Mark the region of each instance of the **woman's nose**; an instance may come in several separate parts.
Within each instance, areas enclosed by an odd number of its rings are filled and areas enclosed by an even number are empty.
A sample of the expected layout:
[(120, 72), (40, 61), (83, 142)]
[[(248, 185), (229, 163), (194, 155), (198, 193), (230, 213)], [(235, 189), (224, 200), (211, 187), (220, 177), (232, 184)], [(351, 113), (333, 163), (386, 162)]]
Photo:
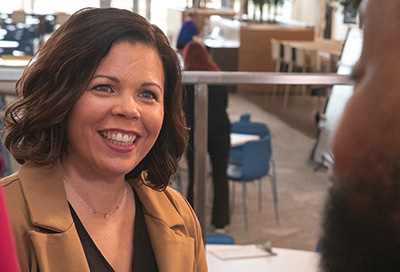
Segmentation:
[(131, 97), (127, 98), (127, 97), (121, 96), (116, 102), (116, 104), (113, 108), (113, 114), (116, 116), (121, 117), (127, 119), (138, 119), (140, 116), (140, 112), (139, 108), (140, 106), (135, 99)]

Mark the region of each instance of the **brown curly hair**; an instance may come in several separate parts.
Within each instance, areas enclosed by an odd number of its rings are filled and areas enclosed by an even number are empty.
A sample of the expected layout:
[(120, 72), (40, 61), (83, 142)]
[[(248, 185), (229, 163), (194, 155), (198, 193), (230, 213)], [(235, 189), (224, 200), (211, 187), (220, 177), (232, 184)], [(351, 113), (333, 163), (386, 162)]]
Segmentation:
[(164, 119), (158, 139), (146, 157), (130, 172), (126, 175), (126, 179), (139, 177), (144, 170), (147, 178), (146, 184), (155, 189), (163, 189), (170, 183), (170, 178), (176, 171), (178, 163), (186, 147), (187, 137), (186, 123), (182, 111), (182, 98), (181, 71), (178, 58), (175, 52), (170, 46), (167, 38), (158, 27), (149, 23), (145, 18), (131, 11), (113, 8), (85, 8), (75, 13), (59, 28), (55, 32), (40, 49), (26, 68), (16, 87), (17, 98), (5, 110), (3, 119), (4, 125), (3, 140), (5, 145), (17, 161), (22, 164), (29, 160), (41, 165), (52, 165), (67, 155), (68, 140), (67, 135), (67, 123), (70, 111), (87, 87), (101, 61), (107, 54), (114, 43), (124, 41), (132, 43), (141, 43), (157, 50), (162, 61), (165, 77), (164, 90)]

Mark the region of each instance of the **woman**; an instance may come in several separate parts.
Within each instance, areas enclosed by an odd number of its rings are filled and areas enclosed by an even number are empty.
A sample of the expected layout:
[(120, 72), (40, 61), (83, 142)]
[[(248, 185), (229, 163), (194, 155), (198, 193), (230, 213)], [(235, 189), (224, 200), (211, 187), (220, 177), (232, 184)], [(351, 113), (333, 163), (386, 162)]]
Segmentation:
[(178, 58), (161, 30), (139, 15), (128, 10), (111, 9), (84, 9), (72, 15), (49, 39), (39, 51), (17, 84), (17, 98), (5, 111), (5, 145), (21, 165), (20, 171), (2, 181), (15, 236), (19, 261), (22, 271), (207, 271), (201, 230), (194, 212), (180, 194), (168, 187), (170, 178), (176, 171), (177, 163), (185, 149), (187, 134), (181, 106), (181, 77)]
[[(228, 178), (226, 173), (230, 148), (230, 129), (231, 125), (226, 110), (228, 101), (226, 86), (218, 85), (209, 85), (208, 110), (208, 153), (209, 151), (212, 167), (212, 175), (214, 190), (212, 220), (212, 224), (215, 228), (217, 232), (225, 232), (225, 227), (230, 223), (229, 212), (229, 195)], [(190, 41), (185, 47), (182, 54), (184, 65), (184, 70), (191, 71), (220, 71), (219, 67), (213, 60), (203, 44), (195, 41)], [(189, 145), (187, 152), (188, 163), (189, 167), (189, 182), (187, 198), (190, 203), (193, 203), (194, 177), (194, 143), (193, 139), (194, 133), (194, 129), (190, 130)], [(186, 85), (186, 104), (185, 109), (189, 127), (194, 128), (194, 85)]]

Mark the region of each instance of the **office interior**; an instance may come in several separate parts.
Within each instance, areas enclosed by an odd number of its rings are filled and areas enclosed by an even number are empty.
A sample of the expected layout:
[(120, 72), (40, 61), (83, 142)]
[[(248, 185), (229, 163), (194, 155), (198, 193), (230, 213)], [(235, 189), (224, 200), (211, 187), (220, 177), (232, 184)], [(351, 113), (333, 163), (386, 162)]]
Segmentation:
[[(248, 230), (244, 226), (241, 187), (237, 186), (235, 197), (235, 206), (231, 213), (231, 222), (226, 229), (226, 234), (232, 236), (239, 245), (271, 243), (273, 247), (315, 252), (321, 230), (320, 226), (325, 198), (329, 184), (329, 172), (332, 161), (329, 148), (329, 140), (342, 109), (352, 92), (351, 84), (340, 83), (335, 76), (349, 74), (361, 50), (362, 32), (358, 15), (345, 14), (339, 5), (326, 0), (288, 0), (276, 8), (264, 5), (262, 14), (253, 1), (223, 0), (194, 1), (182, 0), (169, 1), (159, 0), (72, 0), (68, 1), (22, 0), (3, 3), (1, 7), (0, 48), (0, 90), (3, 106), (14, 98), (13, 87), (23, 68), (54, 30), (66, 20), (71, 13), (83, 7), (114, 7), (132, 10), (139, 13), (158, 26), (165, 32), (172, 46), (176, 46), (177, 34), (188, 13), (194, 10), (200, 14), (202, 19), (198, 26), (205, 33), (201, 40), (207, 47), (211, 55), (224, 72), (239, 72), (248, 73), (243, 77), (251, 77), (253, 73), (271, 73), (282, 76), (279, 83), (252, 84), (246, 83), (229, 84), (229, 98), (228, 111), (231, 122), (237, 122), (242, 114), (249, 113), (252, 121), (266, 123), (270, 129), (276, 171), (279, 221), (275, 217), (269, 177), (262, 178), (262, 210), (257, 207), (259, 188), (257, 182), (248, 183), (247, 200)], [(209, 222), (212, 205), (210, 188), (211, 180), (204, 174), (205, 202), (200, 204), (206, 209), (202, 225), (205, 234), (213, 234), (213, 229)], [(186, 194), (187, 168), (183, 159), (180, 166), (178, 178), (172, 186)], [(2, 177), (18, 169), (18, 165), (9, 155), (3, 145), (1, 149), (6, 164)], [(317, 79), (307, 78), (308, 84), (297, 83), (305, 75), (315, 75)], [(330, 75), (326, 83), (321, 83), (317, 76)], [(289, 73), (296, 75), (294, 81), (284, 76)]]

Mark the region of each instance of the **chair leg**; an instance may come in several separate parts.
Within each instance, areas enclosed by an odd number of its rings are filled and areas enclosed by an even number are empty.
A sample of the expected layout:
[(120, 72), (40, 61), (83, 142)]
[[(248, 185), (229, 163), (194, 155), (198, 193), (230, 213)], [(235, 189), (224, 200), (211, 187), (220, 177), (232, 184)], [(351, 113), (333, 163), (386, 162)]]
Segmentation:
[(207, 205), (210, 207), (214, 206), (213, 205), (214, 191), (214, 186), (212, 176), (212, 172), (209, 172), (208, 178), (207, 179), (207, 183), (209, 187), (208, 192), (208, 201)]
[(259, 211), (263, 210), (262, 209), (262, 179), (259, 179), (258, 184), (259, 182), (259, 190), (258, 199), (258, 203)]
[(244, 219), (245, 229), (247, 232), (248, 228), (248, 222), (247, 211), (246, 194), (246, 182), (242, 182), (243, 186), (242, 192), (243, 200), (243, 207)]
[[(280, 72), (281, 68), (281, 61), (276, 61), (275, 73), (276, 72)], [(278, 85), (276, 84), (277, 85), (273, 85), (273, 87), (272, 92), (274, 98), (277, 94), (278, 90)]]
[(232, 184), (231, 200), (231, 212), (233, 212), (235, 204), (235, 183), (237, 183), (233, 181)]
[(275, 218), (278, 223), (279, 221), (278, 202), (277, 191), (277, 185), (276, 174), (275, 163), (274, 159), (271, 159), (272, 172), (271, 179), (272, 192), (273, 194), (274, 208)]
[[(308, 85), (302, 85), (302, 95), (306, 95), (307, 93), (307, 91)], [(305, 66), (302, 67), (302, 72), (305, 73), (307, 72), (307, 67)]]
[[(291, 85), (286, 85), (284, 95), (282, 106), (283, 109), (286, 109), (287, 107), (289, 97), (290, 93)], [(294, 67), (293, 63), (290, 63), (288, 68), (288, 72), (290, 73), (293, 72), (293, 65)]]

